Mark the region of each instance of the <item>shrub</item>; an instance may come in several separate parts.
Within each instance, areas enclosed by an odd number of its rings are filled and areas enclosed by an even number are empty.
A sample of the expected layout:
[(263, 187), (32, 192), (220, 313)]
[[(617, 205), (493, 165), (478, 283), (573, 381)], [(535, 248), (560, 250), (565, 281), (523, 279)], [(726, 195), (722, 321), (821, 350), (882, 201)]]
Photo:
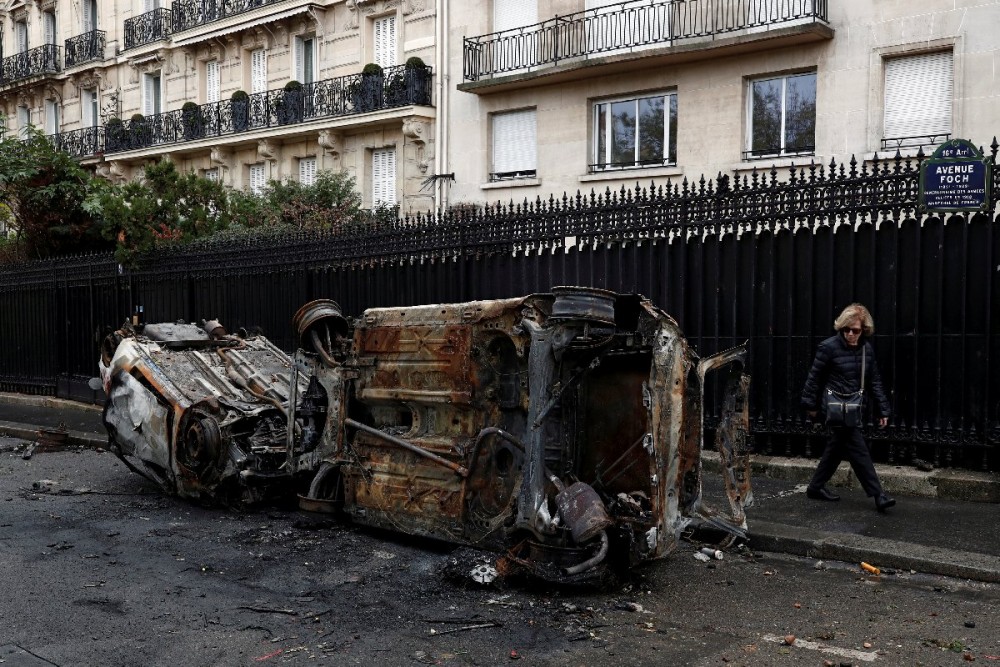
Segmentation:
[(146, 120), (142, 113), (136, 113), (131, 116), (131, 123), (142, 123)]
[(182, 112), (192, 113), (198, 110), (200, 106), (196, 103), (191, 101), (187, 101), (182, 106)]
[(382, 76), (383, 72), (382, 67), (375, 63), (370, 63), (365, 65), (362, 71), (362, 76)]
[(284, 89), (287, 92), (292, 92), (301, 91), (303, 87), (301, 83), (296, 80), (290, 80), (285, 84)]
[(237, 90), (232, 93), (231, 100), (234, 101), (245, 101), (249, 100), (249, 95), (245, 91), (241, 90)]
[(421, 69), (426, 68), (426, 64), (424, 62), (421, 58), (416, 56), (412, 56), (406, 60), (405, 65), (406, 69)]

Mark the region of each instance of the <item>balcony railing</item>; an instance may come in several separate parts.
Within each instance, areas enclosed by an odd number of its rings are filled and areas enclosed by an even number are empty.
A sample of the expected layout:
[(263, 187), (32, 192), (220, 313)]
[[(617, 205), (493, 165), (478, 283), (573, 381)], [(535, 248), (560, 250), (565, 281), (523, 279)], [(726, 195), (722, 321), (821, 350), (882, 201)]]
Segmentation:
[(75, 130), (47, 136), (55, 148), (66, 153), (75, 158), (81, 158), (98, 154), (104, 150), (104, 128), (100, 126), (93, 126)]
[(104, 31), (95, 30), (65, 40), (65, 64), (66, 68), (92, 61), (103, 60), (106, 44), (106, 36)]
[(926, 135), (907, 137), (885, 138), (881, 139), (881, 150), (897, 150), (911, 148), (935, 148), (939, 145), (951, 139), (951, 133)]
[(18, 80), (34, 76), (55, 73), (60, 70), (59, 46), (52, 44), (48, 44), (4, 58), (0, 64), (0, 84), (6, 84)]
[(136, 150), (239, 133), (298, 124), (315, 119), (351, 115), (409, 105), (431, 105), (432, 73), (431, 68), (407, 69), (404, 65), (385, 69), (381, 76), (350, 75), (303, 85), (300, 91), (273, 90), (248, 96), (246, 100), (229, 100), (201, 105), (196, 109), (168, 111), (139, 120), (122, 121), (104, 126), (104, 149), (106, 153)]
[(171, 33), (171, 10), (166, 8), (158, 8), (149, 12), (127, 19), (124, 23), (124, 48), (127, 49), (136, 47), (163, 39)]
[(265, 5), (272, 4), (282, 0), (176, 0), (172, 3), (173, 23), (173, 32), (180, 32), (201, 25), (224, 19), (230, 16), (240, 14)]
[(637, 51), (658, 46), (667, 47), (681, 40), (715, 39), (730, 33), (763, 31), (784, 26), (826, 22), (828, 0), (672, 0), (661, 2), (646, 0), (628, 0), (620, 3), (557, 17), (532, 25), (464, 39), (464, 80), (474, 81), (505, 73), (521, 72), (570, 60)]

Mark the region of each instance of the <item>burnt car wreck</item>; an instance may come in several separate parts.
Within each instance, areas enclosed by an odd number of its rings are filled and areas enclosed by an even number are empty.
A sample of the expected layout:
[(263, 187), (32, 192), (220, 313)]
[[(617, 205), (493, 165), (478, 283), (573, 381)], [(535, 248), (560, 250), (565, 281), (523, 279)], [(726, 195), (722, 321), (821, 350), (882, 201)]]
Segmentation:
[[(745, 346), (699, 360), (674, 320), (643, 297), (578, 286), (517, 298), (454, 304), (369, 309), (354, 321), (344, 317), (335, 302), (321, 299), (304, 305), (293, 317), (301, 348), (291, 357), (262, 336), (227, 333), (219, 323), (126, 325), (104, 341), (100, 370), (108, 398), (104, 415), (112, 449), (131, 467), (179, 496), (210, 502), (251, 502), (298, 489), (303, 508), (341, 512), (355, 522), (502, 552), (498, 568), (565, 582), (593, 581), (613, 566), (627, 566), (668, 555), (686, 528), (707, 524), (735, 536), (746, 535), (744, 508), (752, 502), (747, 441), (749, 378), (744, 374)], [(721, 457), (728, 507), (717, 513), (702, 503), (701, 460), (705, 379), (716, 372), (724, 404), (714, 440)]]

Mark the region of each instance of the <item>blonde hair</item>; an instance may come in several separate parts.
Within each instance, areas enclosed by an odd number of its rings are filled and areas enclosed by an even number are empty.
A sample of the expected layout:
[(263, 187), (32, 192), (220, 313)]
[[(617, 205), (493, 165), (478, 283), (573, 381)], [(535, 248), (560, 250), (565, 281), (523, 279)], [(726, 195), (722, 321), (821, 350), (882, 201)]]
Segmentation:
[(839, 316), (834, 320), (834, 330), (838, 332), (845, 328), (854, 320), (859, 319), (865, 336), (871, 336), (874, 332), (874, 324), (872, 316), (866, 307), (859, 303), (852, 303), (843, 309)]

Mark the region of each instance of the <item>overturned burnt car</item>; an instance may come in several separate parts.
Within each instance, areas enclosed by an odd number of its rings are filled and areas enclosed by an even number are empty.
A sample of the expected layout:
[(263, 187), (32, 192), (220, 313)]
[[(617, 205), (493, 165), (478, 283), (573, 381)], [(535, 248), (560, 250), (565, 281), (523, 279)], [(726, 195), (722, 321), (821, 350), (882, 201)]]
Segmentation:
[[(346, 319), (335, 302), (323, 299), (306, 304), (293, 317), (301, 347), (292, 358), (262, 336), (227, 333), (219, 323), (127, 325), (107, 338), (102, 350), (101, 375), (108, 398), (104, 415), (112, 449), (135, 470), (155, 480), (168, 491), (204, 501), (254, 501), (298, 487), (303, 508), (342, 512), (358, 523), (500, 551), (502, 565), (559, 581), (584, 581), (599, 577), (611, 565), (629, 565), (668, 554), (687, 527), (707, 524), (735, 536), (746, 534), (744, 509), (751, 501), (747, 439), (748, 413), (744, 346), (699, 361), (674, 320), (641, 296), (580, 287), (560, 287), (547, 294), (469, 303), (369, 309), (355, 320)], [(723, 410), (715, 431), (727, 496), (725, 513), (714, 512), (702, 502), (701, 469), (705, 375), (718, 370)]]

